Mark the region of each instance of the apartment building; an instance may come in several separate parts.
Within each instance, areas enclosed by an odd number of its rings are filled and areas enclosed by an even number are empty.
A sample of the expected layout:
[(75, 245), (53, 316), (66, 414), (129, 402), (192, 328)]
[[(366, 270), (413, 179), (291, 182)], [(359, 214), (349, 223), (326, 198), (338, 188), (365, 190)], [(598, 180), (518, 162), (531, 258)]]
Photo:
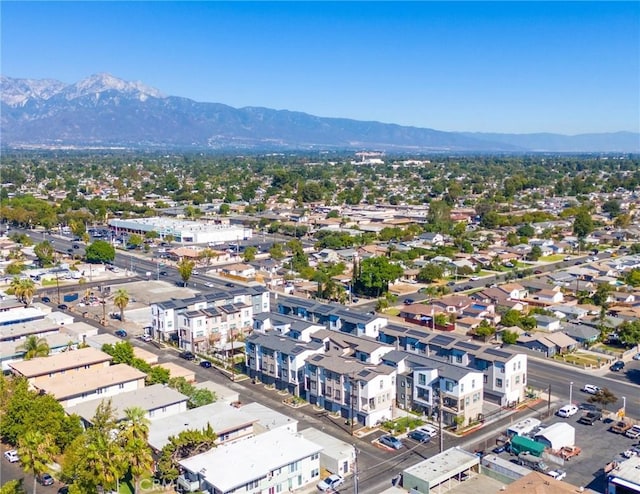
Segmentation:
[(284, 430), (273, 430), (236, 443), (222, 445), (209, 451), (180, 461), (183, 472), (178, 479), (178, 486), (185, 492), (205, 492), (210, 494), (257, 493), (281, 493), (303, 488), (320, 480), (320, 454), (322, 447), (305, 439), (299, 434), (293, 434)]
[(429, 358), (403, 351), (394, 351), (384, 355), (384, 363), (397, 369), (397, 406), (401, 408), (419, 410), (424, 414), (431, 416), (438, 413), (441, 407), (443, 414), (443, 420), (446, 425), (467, 424), (481, 418), (483, 398), (483, 372), (472, 370), (466, 367), (452, 364), (436, 359)]
[(355, 359), (337, 355), (323, 355), (319, 354), (308, 358), (305, 370), (305, 397), (310, 403), (320, 406), (333, 413), (338, 413), (343, 417), (366, 426), (371, 426), (392, 417), (392, 408), (395, 402), (396, 368), (383, 364), (370, 364)]

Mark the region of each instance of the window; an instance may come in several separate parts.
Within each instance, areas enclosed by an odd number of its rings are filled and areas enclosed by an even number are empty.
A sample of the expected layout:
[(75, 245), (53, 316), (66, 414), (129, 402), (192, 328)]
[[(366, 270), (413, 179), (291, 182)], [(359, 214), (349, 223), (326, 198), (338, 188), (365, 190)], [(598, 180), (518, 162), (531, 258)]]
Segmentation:
[(465, 399), (465, 404), (467, 407), (470, 403), (470, 398), (467, 396)]
[(503, 380), (499, 378), (497, 378), (496, 381), (496, 386), (497, 388), (501, 388), (503, 385)]
[(486, 384), (488, 383), (488, 377), (489, 376), (485, 375), (483, 377), (483, 383)]
[(475, 379), (473, 379), (471, 383), (471, 386), (473, 390), (475, 387)]
[(384, 380), (381, 379), (380, 382), (380, 389), (383, 389), (384, 385)]
[(120, 388), (118, 389), (124, 389), (124, 383), (120, 383), (118, 387)]
[(426, 385), (426, 375), (424, 374), (419, 374), (418, 379), (420, 385)]
[(404, 388), (405, 386), (405, 382), (403, 379), (401, 382), (401, 387)]
[(464, 385), (462, 382), (460, 385), (460, 391), (461, 393), (464, 392)]
[(520, 375), (516, 375), (518, 376), (515, 376), (515, 384), (519, 384), (520, 382)]
[(336, 400), (340, 400), (341, 398), (341, 394), (340, 390), (336, 389), (335, 392), (335, 398)]
[(462, 363), (462, 355), (456, 355), (456, 362), (458, 363)]
[(449, 381), (447, 381), (445, 387), (446, 391), (449, 392), (453, 391), (453, 382)]

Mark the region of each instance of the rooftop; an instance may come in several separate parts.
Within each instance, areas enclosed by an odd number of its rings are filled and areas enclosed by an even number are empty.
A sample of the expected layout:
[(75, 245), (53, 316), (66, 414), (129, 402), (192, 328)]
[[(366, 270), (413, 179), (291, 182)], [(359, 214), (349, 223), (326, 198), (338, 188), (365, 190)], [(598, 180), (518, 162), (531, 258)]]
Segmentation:
[(472, 453), (459, 448), (451, 448), (406, 469), (405, 473), (426, 481), (429, 485), (434, 486), (439, 484), (450, 477), (452, 472), (460, 471), (461, 469), (468, 468), (479, 463), (479, 458)]
[(105, 362), (110, 362), (112, 357), (101, 351), (90, 347), (80, 349), (67, 352), (63, 352), (45, 357), (35, 358), (27, 361), (15, 362), (9, 364), (16, 374), (30, 378), (47, 375), (53, 372), (85, 367), (87, 365), (93, 365)]

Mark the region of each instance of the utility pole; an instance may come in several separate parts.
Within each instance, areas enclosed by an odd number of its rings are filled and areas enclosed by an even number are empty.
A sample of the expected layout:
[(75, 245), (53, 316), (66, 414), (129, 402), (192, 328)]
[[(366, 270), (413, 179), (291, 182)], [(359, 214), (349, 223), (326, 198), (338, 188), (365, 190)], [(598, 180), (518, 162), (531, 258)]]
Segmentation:
[(549, 384), (548, 390), (548, 394), (547, 411), (547, 417), (550, 417), (551, 399), (551, 384)]
[(443, 400), (441, 392), (439, 392), (439, 452), (442, 453), (444, 449), (443, 423)]
[(354, 428), (354, 376), (352, 375), (353, 376), (349, 376), (350, 390), (350, 435), (353, 436)]
[(354, 444), (354, 494), (358, 494), (358, 450), (356, 446)]

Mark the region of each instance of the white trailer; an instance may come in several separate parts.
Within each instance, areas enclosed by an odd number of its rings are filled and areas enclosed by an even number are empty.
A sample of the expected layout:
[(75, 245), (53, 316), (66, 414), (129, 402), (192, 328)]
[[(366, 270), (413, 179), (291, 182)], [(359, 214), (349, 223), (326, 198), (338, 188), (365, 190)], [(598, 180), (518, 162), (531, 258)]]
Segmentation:
[(566, 422), (558, 422), (542, 430), (535, 434), (535, 440), (553, 450), (559, 450), (564, 447), (573, 447), (575, 444), (575, 428)]
[(507, 435), (510, 436), (516, 435), (523, 436), (527, 436), (540, 426), (541, 422), (540, 420), (533, 418), (529, 418), (511, 425), (507, 430)]

